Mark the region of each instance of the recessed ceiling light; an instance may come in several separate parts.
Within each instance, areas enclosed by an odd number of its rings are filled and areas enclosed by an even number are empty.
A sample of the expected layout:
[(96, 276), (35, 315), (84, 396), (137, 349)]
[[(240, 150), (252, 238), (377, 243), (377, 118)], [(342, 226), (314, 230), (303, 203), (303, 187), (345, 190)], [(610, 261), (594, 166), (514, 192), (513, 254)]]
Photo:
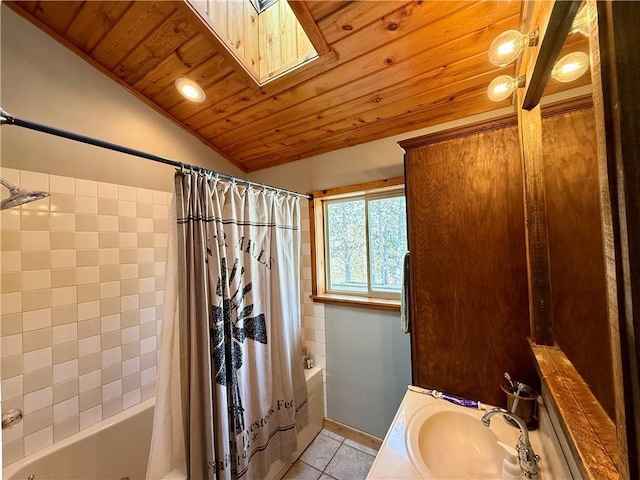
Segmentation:
[(201, 103), (205, 101), (206, 95), (202, 88), (195, 82), (186, 78), (177, 78), (174, 84), (177, 89), (185, 98), (189, 100), (197, 103)]

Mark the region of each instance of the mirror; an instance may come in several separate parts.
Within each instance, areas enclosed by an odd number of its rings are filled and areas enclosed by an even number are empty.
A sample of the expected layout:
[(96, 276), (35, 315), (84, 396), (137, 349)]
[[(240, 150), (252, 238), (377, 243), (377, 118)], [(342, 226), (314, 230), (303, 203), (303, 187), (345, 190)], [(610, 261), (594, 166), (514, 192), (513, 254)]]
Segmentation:
[[(615, 256), (607, 174), (606, 146), (602, 133), (604, 126), (598, 43), (596, 0), (587, 0), (581, 12), (588, 19), (568, 17), (568, 12), (577, 13), (581, 2), (555, 2), (536, 58), (522, 64), (531, 83), (518, 95), (523, 109), (519, 113), (525, 175), (528, 190), (525, 194), (528, 222), (534, 222), (536, 228), (528, 228), (528, 245), (530, 290), (539, 293), (531, 296), (532, 346), (547, 397), (557, 414), (583, 476), (594, 478), (629, 478), (630, 473), (625, 424), (624, 390), (620, 362), (621, 342), (616, 291), (615, 265), (611, 259)], [(568, 65), (567, 71), (580, 69), (570, 61), (582, 58), (595, 43), (597, 49), (589, 54), (594, 65), (571, 83), (563, 82), (562, 64)], [(570, 99), (540, 106), (534, 98), (561, 97), (570, 87), (573, 91)], [(594, 85), (595, 99), (589, 92), (588, 85)]]

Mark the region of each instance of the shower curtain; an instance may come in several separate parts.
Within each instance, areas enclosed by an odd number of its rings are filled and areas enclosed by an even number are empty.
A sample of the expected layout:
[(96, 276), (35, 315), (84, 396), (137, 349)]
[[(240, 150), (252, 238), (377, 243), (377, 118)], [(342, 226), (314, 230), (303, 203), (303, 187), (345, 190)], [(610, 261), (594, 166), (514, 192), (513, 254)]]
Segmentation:
[(297, 431), (307, 423), (307, 394), (301, 357), (300, 309), (299, 292), (300, 224), (299, 201), (297, 197), (265, 189), (244, 188), (203, 173), (178, 171), (175, 176), (175, 193), (172, 214), (159, 367), (159, 374), (151, 449), (147, 473), (147, 479), (163, 478), (170, 473), (187, 475), (191, 480), (244, 478), (253, 479), (264, 478), (274, 461), (288, 458), (297, 448)]

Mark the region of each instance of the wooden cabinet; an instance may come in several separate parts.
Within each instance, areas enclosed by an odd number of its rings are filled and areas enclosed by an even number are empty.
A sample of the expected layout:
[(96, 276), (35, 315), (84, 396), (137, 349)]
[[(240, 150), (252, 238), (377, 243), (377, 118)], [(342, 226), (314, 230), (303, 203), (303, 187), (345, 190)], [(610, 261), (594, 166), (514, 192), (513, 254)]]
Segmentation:
[(521, 160), (516, 116), (474, 126), (400, 142), (405, 151), (405, 171), (410, 259), (412, 372), (414, 384), (479, 400), (490, 404), (503, 405), (505, 400), (499, 386), (506, 370), (516, 379), (537, 387), (537, 380), (528, 345), (529, 317)]

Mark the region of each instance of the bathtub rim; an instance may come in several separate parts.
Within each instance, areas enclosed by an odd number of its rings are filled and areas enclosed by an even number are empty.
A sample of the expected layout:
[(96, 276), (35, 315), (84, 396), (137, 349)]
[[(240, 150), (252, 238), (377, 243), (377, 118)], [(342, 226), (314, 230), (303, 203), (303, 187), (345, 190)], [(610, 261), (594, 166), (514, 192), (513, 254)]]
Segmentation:
[(155, 395), (120, 412), (85, 429), (75, 433), (62, 440), (37, 451), (14, 462), (2, 468), (2, 478), (10, 478), (23, 468), (49, 455), (55, 454), (56, 452), (83, 440), (100, 432), (126, 419), (142, 412), (155, 406)]

